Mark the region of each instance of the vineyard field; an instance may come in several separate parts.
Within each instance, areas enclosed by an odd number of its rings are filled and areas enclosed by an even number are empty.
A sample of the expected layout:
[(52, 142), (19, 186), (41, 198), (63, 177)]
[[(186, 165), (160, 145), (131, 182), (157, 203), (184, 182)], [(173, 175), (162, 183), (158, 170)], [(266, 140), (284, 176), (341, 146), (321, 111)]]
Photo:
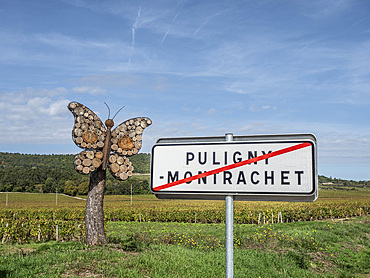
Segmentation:
[[(75, 198), (60, 194), (16, 193), (0, 193), (0, 240), (24, 242), (32, 240), (49, 240), (59, 238), (68, 240), (81, 238), (84, 234), (85, 200), (81, 198)], [(328, 191), (322, 190), (317, 201), (310, 203), (276, 202), (234, 202), (234, 224), (269, 224), (280, 222), (310, 221), (328, 219), (340, 219), (370, 214), (370, 191)], [(123, 195), (107, 195), (104, 201), (105, 222), (123, 221), (128, 222), (167, 222), (190, 223), (225, 223), (225, 201), (187, 200), (160, 200), (151, 195), (134, 195), (131, 202), (131, 196)], [(59, 234), (55, 233), (57, 225)]]

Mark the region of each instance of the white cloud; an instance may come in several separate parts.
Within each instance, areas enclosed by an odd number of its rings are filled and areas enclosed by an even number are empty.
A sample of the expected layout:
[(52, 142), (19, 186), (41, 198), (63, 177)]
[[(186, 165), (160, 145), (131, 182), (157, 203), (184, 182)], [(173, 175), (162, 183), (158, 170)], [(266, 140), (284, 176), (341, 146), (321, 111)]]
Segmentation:
[[(58, 88), (50, 90), (35, 90), (28, 87), (25, 91), (13, 93), (8, 93), (0, 95), (0, 108), (2, 112), (2, 116), (0, 122), (0, 129), (4, 132), (0, 139), (0, 143), (18, 143), (23, 144), (60, 143), (71, 134), (64, 132), (67, 126), (68, 116), (68, 111), (67, 106), (69, 102), (62, 94), (67, 90), (63, 88)], [(72, 126), (72, 118), (70, 116), (70, 126)], [(37, 93), (41, 96), (36, 97)]]
[(216, 109), (215, 108), (211, 108), (208, 110), (208, 114), (211, 115), (215, 113), (216, 113)]
[(74, 87), (72, 90), (77, 93), (89, 93), (95, 95), (102, 94), (106, 94), (106, 90), (99, 87), (89, 86), (85, 86), (83, 87)]

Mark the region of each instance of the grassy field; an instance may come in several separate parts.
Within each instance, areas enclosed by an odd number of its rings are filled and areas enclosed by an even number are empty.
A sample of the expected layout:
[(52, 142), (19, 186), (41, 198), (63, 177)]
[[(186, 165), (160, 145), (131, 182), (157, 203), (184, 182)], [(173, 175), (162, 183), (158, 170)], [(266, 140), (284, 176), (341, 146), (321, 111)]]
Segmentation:
[[(111, 243), (107, 246), (90, 247), (80, 242), (56, 242), (0, 245), (0, 277), (35, 277), (36, 275), (44, 277), (225, 277), (224, 224), (214, 224), (135, 222), (108, 222), (108, 236)], [(359, 217), (344, 222), (336, 221), (300, 222), (269, 225), (235, 225), (234, 254), (234, 277), (368, 277), (370, 270), (369, 234), (370, 230), (370, 217)]]
[[(110, 245), (93, 247), (85, 245), (83, 241), (73, 241), (60, 237), (58, 242), (51, 234), (48, 239), (37, 242), (26, 240), (19, 244), (21, 238), (0, 244), (0, 277), (96, 277), (225, 277), (225, 225), (221, 217), (219, 222), (213, 223), (205, 218), (209, 214), (223, 214), (225, 201), (157, 200), (153, 195), (134, 195), (132, 201), (130, 196), (105, 196), (104, 205), (107, 214), (129, 211), (136, 216), (129, 221), (107, 221), (106, 225)], [(234, 247), (234, 277), (370, 277), (370, 216), (331, 218), (329, 212), (336, 210), (342, 215), (359, 212), (362, 207), (362, 215), (368, 211), (370, 196), (368, 191), (335, 191), (321, 190), (319, 200), (313, 203), (241, 202), (235, 202)], [(2, 228), (11, 220), (16, 221), (19, 229), (29, 229), (31, 223), (46, 223), (53, 234), (54, 225), (73, 222), (82, 223), (85, 200), (57, 194), (57, 204), (55, 194), (0, 193), (0, 214), (8, 211), (11, 218), (0, 219)], [(263, 211), (266, 215), (280, 210), (287, 212), (293, 210), (305, 215), (308, 210), (317, 212), (326, 211), (326, 217), (319, 217), (321, 221), (299, 221), (280, 223), (271, 223), (263, 225), (237, 223), (243, 213)], [(148, 221), (146, 213), (153, 212), (166, 215), (166, 222)], [(179, 220), (187, 213), (192, 217), (183, 221), (171, 222), (171, 218)], [(45, 213), (45, 219), (35, 220)]]

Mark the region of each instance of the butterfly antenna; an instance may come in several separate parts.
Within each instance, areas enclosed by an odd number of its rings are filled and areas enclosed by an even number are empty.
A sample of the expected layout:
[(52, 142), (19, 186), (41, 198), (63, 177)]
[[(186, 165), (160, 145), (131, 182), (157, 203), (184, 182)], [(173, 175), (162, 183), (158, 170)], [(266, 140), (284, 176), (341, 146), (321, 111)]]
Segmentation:
[(103, 103), (107, 106), (109, 114), (108, 117), (109, 120), (110, 116), (110, 109), (106, 102)]
[(124, 106), (120, 108), (113, 117), (112, 120), (116, 117), (115, 116), (126, 106)]

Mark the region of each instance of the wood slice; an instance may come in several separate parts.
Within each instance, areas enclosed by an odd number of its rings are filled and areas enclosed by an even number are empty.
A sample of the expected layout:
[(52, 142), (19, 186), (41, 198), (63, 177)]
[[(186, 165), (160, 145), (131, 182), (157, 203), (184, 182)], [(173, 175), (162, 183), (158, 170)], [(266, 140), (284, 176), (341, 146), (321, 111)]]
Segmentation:
[(118, 148), (117, 151), (118, 153), (122, 153), (122, 149), (120, 148)]
[(142, 145), (141, 141), (136, 141), (134, 145), (136, 149), (140, 150), (140, 149)]
[(111, 149), (115, 151), (118, 149), (118, 145), (116, 144), (112, 144)]
[(93, 165), (96, 169), (97, 168), (101, 165), (102, 161), (100, 159), (96, 158), (95, 157), (92, 161), (92, 167)]
[(130, 171), (128, 171), (127, 174), (130, 178), (132, 176), (132, 172)]
[(84, 109), (81, 107), (76, 107), (74, 110), (74, 114), (81, 116), (84, 114)]
[(100, 120), (96, 120), (94, 117), (94, 126), (99, 129), (102, 127), (102, 122)]
[(86, 148), (87, 144), (86, 142), (82, 142), (81, 145), (83, 148)]
[(114, 173), (115, 173), (119, 172), (120, 168), (120, 166), (116, 163), (112, 163), (110, 166), (111, 171)]
[(69, 108), (71, 109), (75, 109), (76, 107), (76, 103), (72, 102), (69, 104)]
[(96, 170), (96, 169), (92, 164), (89, 168), (90, 172), (92, 172)]
[(77, 128), (75, 128), (74, 131), (74, 135), (77, 137), (82, 137), (83, 133), (83, 131), (81, 129)]
[(96, 158), (101, 160), (103, 157), (103, 153), (99, 151), (100, 152), (96, 152), (95, 156)]
[(88, 174), (90, 171), (89, 167), (84, 167), (82, 171), (84, 174)]
[(109, 162), (111, 163), (115, 163), (116, 161), (116, 157), (113, 155), (112, 154), (109, 158)]
[(86, 157), (89, 159), (93, 159), (94, 157), (94, 152), (92, 151), (87, 151), (86, 153)]
[(77, 165), (76, 168), (77, 171), (82, 171), (84, 167), (81, 165)]
[(127, 173), (124, 172), (119, 175), (119, 176), (121, 180), (126, 180), (128, 177)]
[(118, 146), (123, 150), (130, 150), (134, 148), (134, 144), (132, 139), (130, 137), (126, 136), (123, 136), (125, 137), (120, 138), (118, 142)]
[(120, 166), (121, 165), (124, 163), (124, 158), (120, 156), (117, 158), (117, 162)]
[(92, 162), (92, 160), (88, 159), (84, 159), (82, 163), (82, 165), (87, 167), (91, 166)]
[(143, 128), (140, 126), (138, 126), (135, 130), (136, 133), (138, 134), (142, 134), (143, 132)]
[(76, 117), (76, 122), (81, 124), (82, 123), (84, 122), (84, 117), (80, 116)]
[(100, 141), (97, 142), (97, 147), (102, 148), (104, 147), (104, 142)]
[(135, 131), (131, 131), (129, 134), (129, 137), (134, 138), (136, 135)]
[(132, 151), (133, 154), (137, 154), (138, 153), (138, 149), (134, 148)]
[(128, 171), (133, 171), (134, 169), (134, 167), (132, 165), (128, 167)]
[(81, 129), (85, 131), (86, 130), (88, 129), (88, 124), (84, 123), (81, 124)]
[(121, 165), (120, 168), (120, 172), (127, 172), (127, 166), (123, 165)]
[(97, 134), (90, 130), (88, 130), (84, 132), (82, 137), (85, 142), (88, 143), (94, 143), (98, 141), (98, 137)]
[(75, 143), (81, 144), (83, 142), (83, 138), (81, 137), (77, 137), (75, 141), (77, 142)]
[(75, 158), (74, 164), (76, 165), (80, 165), (81, 164), (81, 160), (77, 158), (76, 160)]

